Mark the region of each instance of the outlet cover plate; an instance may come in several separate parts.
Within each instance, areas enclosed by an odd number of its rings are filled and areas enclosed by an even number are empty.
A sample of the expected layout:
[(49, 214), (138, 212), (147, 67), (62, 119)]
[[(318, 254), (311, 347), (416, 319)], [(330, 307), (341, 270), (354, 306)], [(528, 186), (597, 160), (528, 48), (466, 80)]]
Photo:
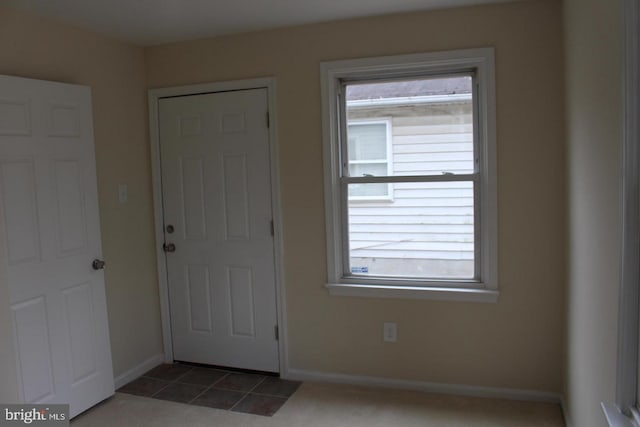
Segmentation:
[(385, 342), (396, 342), (397, 340), (397, 324), (394, 322), (384, 322), (383, 327), (383, 338)]

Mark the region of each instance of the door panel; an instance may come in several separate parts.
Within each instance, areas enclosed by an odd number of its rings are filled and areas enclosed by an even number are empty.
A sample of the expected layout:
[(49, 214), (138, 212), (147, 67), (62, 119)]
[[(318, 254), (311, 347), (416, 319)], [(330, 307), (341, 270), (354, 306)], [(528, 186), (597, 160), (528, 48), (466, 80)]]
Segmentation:
[(206, 219), (204, 189), (204, 167), (202, 158), (190, 156), (180, 158), (181, 188), (183, 196), (182, 207), (183, 207), (184, 229), (185, 239), (192, 239), (201, 240), (207, 238), (206, 231)]
[(274, 329), (277, 323), (273, 237), (271, 233), (272, 211), (266, 89), (247, 90), (168, 98), (159, 100), (159, 112), (163, 199), (165, 226), (172, 225), (176, 231), (172, 233), (165, 232), (165, 242), (175, 244), (176, 250), (166, 254), (174, 357), (178, 360), (275, 372), (279, 370), (277, 342)]
[(0, 210), (5, 219), (10, 306), (12, 310), (21, 397), (26, 403), (69, 403), (72, 417), (113, 394), (114, 389), (107, 319), (103, 271), (93, 271), (91, 265), (93, 258), (102, 258), (97, 193), (90, 90), (86, 87), (5, 76), (0, 76)]
[(56, 226), (58, 247), (57, 252), (58, 257), (62, 257), (76, 253), (80, 253), (86, 249), (87, 237), (86, 232), (86, 219), (83, 200), (82, 176), (80, 164), (77, 160), (59, 160), (54, 162), (55, 188), (57, 199), (57, 222)]
[(227, 240), (250, 240), (249, 229), (249, 216), (247, 180), (246, 155), (242, 154), (224, 154), (223, 159), (222, 175), (223, 183), (224, 219), (225, 225), (225, 236)]
[(18, 98), (4, 98), (0, 99), (0, 135), (6, 136), (13, 135), (29, 135), (31, 131), (30, 109), (28, 100), (24, 97)]
[(230, 299), (229, 303), (231, 316), (231, 334), (236, 336), (255, 337), (255, 332), (254, 326), (255, 322), (255, 314), (253, 292), (253, 271), (249, 268), (231, 268), (227, 267), (227, 283), (229, 290), (229, 295)]
[(29, 158), (11, 161), (2, 161), (0, 165), (2, 185), (2, 198), (6, 227), (8, 260), (10, 265), (36, 262), (40, 259), (39, 242), (39, 233), (36, 212), (35, 182), (33, 161)]
[(42, 401), (55, 395), (53, 380), (52, 363), (47, 311), (46, 303), (44, 297), (37, 297), (12, 306), (14, 329), (16, 333), (16, 349), (19, 363), (20, 373), (27, 373), (31, 375), (21, 375), (22, 381), (23, 394), (26, 402), (33, 402)]
[(206, 265), (186, 265), (186, 283), (188, 295), (188, 309), (190, 324), (190, 332), (212, 333), (212, 321), (211, 317), (212, 309), (210, 289), (211, 289), (211, 283), (209, 279), (209, 267)]
[(92, 326), (95, 315), (93, 312), (92, 302), (93, 298), (90, 283), (84, 283), (79, 285), (73, 286), (62, 291), (65, 298), (65, 305), (67, 316), (67, 328), (69, 332), (69, 351), (72, 369), (71, 374), (71, 380), (73, 384), (77, 383), (90, 376), (96, 372), (97, 363), (95, 351), (94, 334)]

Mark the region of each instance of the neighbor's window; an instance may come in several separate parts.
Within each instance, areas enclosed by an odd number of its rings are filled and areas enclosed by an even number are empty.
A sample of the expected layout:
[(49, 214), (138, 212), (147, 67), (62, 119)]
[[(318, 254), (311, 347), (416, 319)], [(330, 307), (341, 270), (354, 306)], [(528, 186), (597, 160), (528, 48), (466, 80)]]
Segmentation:
[[(359, 121), (351, 120), (348, 125), (348, 146), (349, 170), (351, 176), (376, 176), (387, 175), (391, 173), (391, 125), (390, 120), (380, 121)], [(362, 185), (355, 184), (349, 188), (349, 200), (372, 200), (381, 199), (388, 200), (391, 196), (391, 185), (384, 184)]]
[(323, 88), (325, 92), (325, 170), (330, 290), (335, 293), (358, 294), (374, 294), (382, 289), (386, 296), (402, 296), (398, 291), (435, 290), (442, 297), (442, 289), (463, 290), (473, 299), (484, 292), (484, 300), (495, 300), (497, 287), (496, 272), (495, 152), (493, 130), (493, 112), (492, 49), (479, 49), (471, 51), (323, 63)]

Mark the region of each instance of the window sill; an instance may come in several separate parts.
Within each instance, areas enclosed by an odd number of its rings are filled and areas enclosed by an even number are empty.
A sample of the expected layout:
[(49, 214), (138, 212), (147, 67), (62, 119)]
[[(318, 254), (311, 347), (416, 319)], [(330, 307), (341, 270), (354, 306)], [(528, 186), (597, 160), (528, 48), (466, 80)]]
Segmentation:
[(602, 403), (602, 407), (607, 421), (610, 427), (637, 427), (638, 425), (630, 418), (625, 415), (620, 411), (616, 405), (608, 403)]
[(480, 289), (436, 287), (407, 287), (401, 286), (379, 285), (347, 284), (336, 284), (330, 283), (325, 285), (328, 290), (330, 295), (335, 296), (367, 297), (374, 298), (422, 299), (428, 300), (470, 302), (491, 303), (495, 303), (498, 301), (499, 291)]

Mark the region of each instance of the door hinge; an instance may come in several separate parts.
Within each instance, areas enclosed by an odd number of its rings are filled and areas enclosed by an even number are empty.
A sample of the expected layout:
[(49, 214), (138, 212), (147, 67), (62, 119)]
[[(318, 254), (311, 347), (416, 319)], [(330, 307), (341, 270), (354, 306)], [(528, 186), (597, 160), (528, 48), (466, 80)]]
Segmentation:
[(272, 219), (270, 223), (270, 228), (271, 236), (274, 236), (275, 234), (274, 222)]
[(270, 115), (268, 110), (266, 113), (266, 124), (267, 128), (270, 128)]
[(278, 325), (275, 325), (274, 329), (275, 335), (275, 339), (278, 340), (279, 340), (279, 329)]

